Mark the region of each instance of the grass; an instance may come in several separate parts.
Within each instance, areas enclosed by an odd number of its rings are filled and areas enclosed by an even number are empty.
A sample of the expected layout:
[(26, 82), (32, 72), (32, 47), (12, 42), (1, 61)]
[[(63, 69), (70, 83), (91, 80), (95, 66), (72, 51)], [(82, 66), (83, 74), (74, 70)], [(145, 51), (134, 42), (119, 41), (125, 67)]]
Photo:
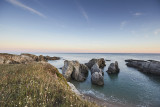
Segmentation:
[(96, 106), (96, 105), (86, 101), (71, 91), (69, 86), (68, 86), (67, 82), (64, 77), (60, 74), (56, 68), (51, 65), (47, 63), (32, 63), (30, 64), (4, 64), (0, 65), (0, 107), (6, 107), (11, 106), (16, 107), (50, 107), (48, 106), (57, 107), (92, 107)]

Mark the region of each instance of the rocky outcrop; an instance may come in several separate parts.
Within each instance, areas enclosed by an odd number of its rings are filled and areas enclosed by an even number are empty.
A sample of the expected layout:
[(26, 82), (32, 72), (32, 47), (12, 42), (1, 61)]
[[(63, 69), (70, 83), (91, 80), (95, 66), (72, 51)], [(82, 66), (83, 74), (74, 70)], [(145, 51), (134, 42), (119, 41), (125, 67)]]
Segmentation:
[(92, 66), (91, 71), (91, 76), (94, 72), (98, 72), (102, 73), (103, 76), (104, 74), (104, 73), (99, 67), (97, 63), (96, 63)]
[(146, 61), (142, 60), (136, 60), (130, 59), (128, 60), (124, 60), (128, 63), (125, 64), (129, 67), (132, 67), (137, 69), (142, 72), (147, 73), (153, 74), (160, 75), (160, 62), (158, 61), (150, 60)]
[(103, 76), (104, 74), (102, 70), (106, 65), (105, 62), (104, 58), (99, 58), (101, 59), (92, 59), (87, 63), (85, 63), (86, 67), (87, 65), (90, 70), (91, 68), (91, 81), (93, 84), (100, 85), (104, 85), (104, 80)]
[(77, 81), (81, 81), (81, 82), (85, 80), (86, 80), (86, 79), (88, 75), (88, 67), (86, 65), (82, 64), (81, 64), (77, 61), (71, 61), (65, 60), (64, 63), (64, 65), (62, 69), (62, 72), (65, 78), (69, 81), (71, 79), (73, 79)]
[(94, 72), (91, 77), (91, 82), (94, 84), (99, 85), (101, 85), (99, 86), (104, 85), (104, 80), (103, 76), (101, 72)]
[(108, 68), (107, 73), (112, 74), (119, 73), (120, 70), (118, 66), (118, 62), (116, 60), (115, 63), (111, 63), (109, 67)]
[(100, 85), (104, 85), (104, 78), (103, 77), (104, 73), (103, 72), (99, 67), (97, 63), (96, 63), (92, 66), (91, 71), (91, 81), (93, 84)]
[(24, 55), (22, 56), (27, 56), (31, 57), (34, 61), (42, 61), (55, 60), (59, 60), (61, 58), (59, 57), (53, 57), (40, 55), (38, 56), (31, 54), (26, 53), (22, 53), (21, 56)]
[(104, 58), (99, 58), (101, 59), (92, 59), (87, 63), (84, 64), (87, 66), (90, 70), (94, 64), (97, 63), (99, 67), (100, 68), (104, 68), (106, 66)]
[(23, 64), (31, 62), (35, 61), (31, 58), (32, 57), (18, 55), (4, 53), (0, 53), (0, 64)]
[(0, 64), (24, 64), (29, 63), (34, 61), (39, 62), (39, 61), (43, 61), (47, 62), (49, 60), (56, 60), (61, 59), (59, 57), (55, 57), (43, 56), (42, 55), (38, 56), (30, 54), (23, 54), (19, 55), (11, 54), (4, 53), (0, 53)]

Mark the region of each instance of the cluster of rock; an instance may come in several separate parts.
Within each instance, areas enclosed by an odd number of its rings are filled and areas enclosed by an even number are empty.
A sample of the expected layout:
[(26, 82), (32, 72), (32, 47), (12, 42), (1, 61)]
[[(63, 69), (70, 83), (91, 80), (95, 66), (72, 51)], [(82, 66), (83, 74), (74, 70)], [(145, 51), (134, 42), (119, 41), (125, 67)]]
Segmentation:
[(112, 74), (119, 73), (120, 70), (118, 66), (118, 62), (116, 60), (115, 63), (111, 63), (109, 67), (108, 68), (107, 73)]
[(96, 63), (92, 66), (91, 71), (91, 81), (93, 84), (100, 85), (104, 85), (104, 76), (103, 78), (104, 73), (103, 72), (99, 67), (97, 63)]
[(86, 80), (86, 79), (88, 75), (88, 67), (86, 65), (82, 64), (81, 64), (77, 61), (71, 61), (65, 60), (64, 63), (64, 65), (62, 69), (62, 73), (67, 80), (70, 81), (68, 80), (73, 79), (77, 81), (81, 81), (81, 82), (85, 80)]
[(99, 58), (101, 59), (92, 59), (87, 63), (84, 64), (90, 69), (91, 69), (94, 64), (97, 63), (99, 67), (100, 68), (104, 68), (104, 66), (106, 66), (104, 58)]
[(90, 68), (91, 72), (91, 81), (93, 84), (100, 85), (104, 85), (104, 76), (103, 78), (104, 73), (103, 73), (102, 69), (106, 66), (105, 61), (102, 57), (101, 59), (92, 59), (87, 63), (85, 64), (89, 67), (87, 68)]
[(32, 54), (23, 54), (19, 55), (11, 54), (4, 53), (0, 53), (0, 64), (24, 64), (29, 63), (34, 61), (38, 62), (41, 61), (45, 61), (45, 62), (49, 60), (58, 60), (61, 58), (57, 57), (42, 56), (44, 55), (37, 56)]
[(103, 76), (104, 74), (102, 70), (100, 69), (103, 68), (104, 68), (105, 64), (105, 62), (103, 58), (99, 59), (93, 59), (89, 61), (89, 62), (85, 64), (81, 64), (77, 61), (70, 61), (66, 60), (64, 61), (64, 65), (62, 69), (62, 73), (67, 80), (69, 81), (71, 79), (78, 81), (82, 81), (81, 82), (85, 80), (86, 80), (86, 79), (88, 75), (88, 71), (90, 68), (91, 72), (91, 79), (92, 83), (98, 85), (102, 85), (104, 84), (104, 80)]
[(26, 53), (22, 53), (21, 56), (23, 55), (24, 56), (28, 56), (32, 58), (33, 60), (38, 62), (39, 61), (43, 61), (47, 62), (49, 60), (59, 60), (61, 58), (59, 57), (53, 57), (40, 55), (38, 56), (31, 54)]
[(132, 67), (137, 69), (142, 72), (146, 73), (157, 74), (155, 75), (160, 75), (160, 62), (158, 61), (150, 60), (146, 61), (142, 60), (137, 60), (129, 59), (124, 61), (128, 63), (125, 64), (129, 67)]

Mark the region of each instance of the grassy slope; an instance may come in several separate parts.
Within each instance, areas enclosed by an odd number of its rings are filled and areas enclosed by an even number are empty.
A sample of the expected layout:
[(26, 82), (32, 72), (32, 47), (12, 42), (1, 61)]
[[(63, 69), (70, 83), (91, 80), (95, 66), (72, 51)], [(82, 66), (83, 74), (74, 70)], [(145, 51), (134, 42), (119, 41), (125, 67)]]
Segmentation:
[[(65, 107), (71, 106), (80, 107), (95, 107), (95, 103), (94, 105), (82, 99), (70, 90), (70, 88), (63, 77), (58, 71), (57, 69), (49, 64), (35, 63), (31, 63), (33, 64), (20, 64), (0, 65), (0, 105), (1, 107), (6, 106), (28, 106), (35, 107), (40, 106)], [(55, 74), (56, 72), (57, 76)]]

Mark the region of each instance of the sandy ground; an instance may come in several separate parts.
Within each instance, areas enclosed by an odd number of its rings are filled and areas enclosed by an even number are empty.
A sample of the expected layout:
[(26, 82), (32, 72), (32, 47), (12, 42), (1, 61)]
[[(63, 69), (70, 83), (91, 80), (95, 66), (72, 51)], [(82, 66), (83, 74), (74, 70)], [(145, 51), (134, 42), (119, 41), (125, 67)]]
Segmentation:
[(102, 99), (100, 99), (94, 96), (87, 94), (83, 94), (83, 98), (91, 102), (93, 102), (100, 106), (105, 107), (131, 107), (127, 105), (127, 106), (122, 104), (114, 103), (110, 103)]

